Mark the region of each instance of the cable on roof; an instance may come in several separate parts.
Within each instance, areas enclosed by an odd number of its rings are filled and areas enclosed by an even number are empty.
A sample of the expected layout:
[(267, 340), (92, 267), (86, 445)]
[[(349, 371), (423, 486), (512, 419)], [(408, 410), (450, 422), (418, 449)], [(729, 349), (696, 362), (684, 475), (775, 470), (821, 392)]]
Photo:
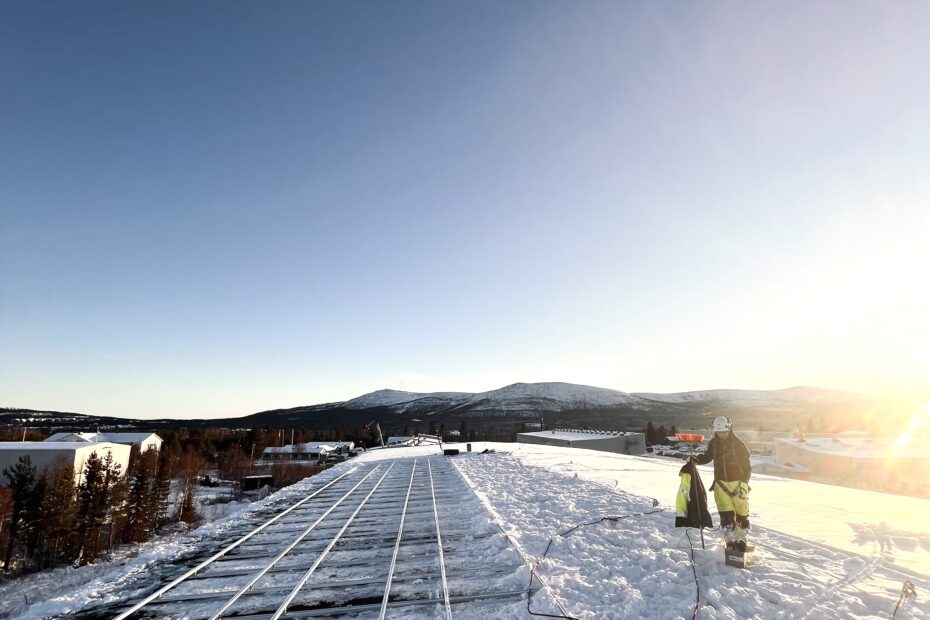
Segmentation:
[(581, 523), (574, 526), (554, 536), (550, 537), (546, 548), (543, 553), (534, 563), (531, 569), (529, 582), (527, 592), (527, 610), (530, 615), (542, 617), (566, 619), (567, 620), (578, 620), (577, 618), (564, 614), (549, 614), (538, 612), (534, 612), (531, 608), (531, 602), (533, 579), (538, 579), (543, 583), (541, 577), (536, 573), (539, 566), (545, 559), (556, 537), (564, 537), (581, 528), (596, 525), (607, 521), (614, 522), (629, 518), (640, 517), (665, 511), (665, 508), (658, 507), (659, 501), (651, 497), (654, 509), (646, 511), (616, 516), (606, 516), (594, 521)]
[(700, 585), (697, 574), (694, 557), (694, 547), (693, 542), (690, 536), (690, 528), (684, 530), (689, 541), (690, 549), (690, 562), (696, 587), (696, 601), (693, 609), (692, 620), (696, 620), (698, 610), (700, 607)]
[(899, 608), (903, 602), (906, 602), (909, 598), (914, 597), (916, 598), (916, 589), (912, 582), (905, 580), (903, 584), (901, 595), (900, 595), (892, 615), (892, 620), (895, 618)]

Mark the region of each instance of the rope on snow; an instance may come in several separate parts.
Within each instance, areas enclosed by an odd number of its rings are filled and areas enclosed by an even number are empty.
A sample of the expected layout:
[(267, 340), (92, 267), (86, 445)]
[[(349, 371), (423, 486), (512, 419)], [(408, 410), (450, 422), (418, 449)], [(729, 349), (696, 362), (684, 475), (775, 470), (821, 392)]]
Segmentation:
[(659, 504), (658, 500), (651, 498), (653, 505), (653, 510), (616, 516), (606, 516), (594, 521), (581, 523), (574, 526), (563, 532), (551, 537), (544, 552), (534, 563), (531, 569), (529, 583), (527, 593), (527, 610), (529, 614), (535, 616), (568, 620), (579, 620), (566, 614), (549, 614), (538, 612), (534, 612), (531, 608), (531, 596), (533, 581), (534, 577), (542, 582), (541, 577), (536, 573), (539, 566), (545, 559), (556, 537), (563, 537), (581, 528), (596, 525), (606, 521), (614, 522), (625, 519), (644, 516), (664, 511), (664, 508), (657, 508)]
[(913, 597), (916, 598), (916, 589), (912, 582), (905, 580), (902, 587), (902, 591), (900, 595), (892, 615), (893, 620), (896, 616), (898, 610), (902, 603)]

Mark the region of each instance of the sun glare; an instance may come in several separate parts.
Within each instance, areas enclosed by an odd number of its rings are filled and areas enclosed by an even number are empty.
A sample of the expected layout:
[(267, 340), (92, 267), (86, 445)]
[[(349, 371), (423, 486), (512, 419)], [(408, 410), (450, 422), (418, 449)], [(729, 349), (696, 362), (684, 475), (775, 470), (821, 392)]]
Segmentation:
[(921, 412), (917, 413), (911, 420), (910, 426), (904, 433), (899, 436), (893, 445), (896, 448), (900, 448), (905, 446), (910, 442), (913, 437), (925, 423), (927, 417), (930, 412), (930, 403), (928, 403)]

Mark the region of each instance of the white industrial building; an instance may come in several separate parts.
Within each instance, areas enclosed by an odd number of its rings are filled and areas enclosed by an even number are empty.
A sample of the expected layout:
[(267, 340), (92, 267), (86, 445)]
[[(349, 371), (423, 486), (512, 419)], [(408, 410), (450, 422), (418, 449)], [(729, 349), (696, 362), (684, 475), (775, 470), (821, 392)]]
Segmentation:
[(75, 471), (75, 479), (79, 479), (85, 463), (92, 453), (96, 452), (99, 458), (103, 459), (108, 454), (112, 454), (113, 462), (120, 465), (120, 475), (125, 474), (128, 466), (131, 449), (129, 445), (106, 442), (89, 443), (85, 441), (71, 442), (29, 442), (0, 442), (0, 471), (17, 463), (21, 456), (29, 456), (32, 464), (38, 470), (51, 469), (65, 463), (72, 465)]
[(143, 452), (149, 449), (160, 450), (163, 440), (155, 433), (140, 432), (136, 433), (120, 432), (101, 432), (97, 433), (83, 432), (58, 432), (43, 440), (47, 442), (85, 442), (89, 443), (104, 442), (118, 443), (129, 445), (137, 445)]
[(580, 448), (610, 452), (623, 454), (638, 455), (645, 453), (645, 434), (635, 432), (609, 431), (565, 429), (550, 430), (522, 433), (517, 434), (517, 443), (537, 444)]

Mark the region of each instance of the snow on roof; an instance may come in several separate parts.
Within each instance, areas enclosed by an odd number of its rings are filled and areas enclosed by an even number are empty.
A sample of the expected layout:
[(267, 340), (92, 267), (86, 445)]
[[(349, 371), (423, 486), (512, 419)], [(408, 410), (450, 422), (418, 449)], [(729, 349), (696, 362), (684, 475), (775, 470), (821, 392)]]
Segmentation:
[[(801, 615), (811, 609), (818, 618), (886, 617), (898, 600), (902, 578), (909, 577), (923, 593), (930, 550), (920, 543), (930, 535), (930, 500), (884, 494), (761, 475), (753, 477), (753, 529), (750, 540), (757, 543), (762, 563), (746, 571), (723, 568), (721, 536), (707, 532), (707, 549), (697, 547), (683, 528), (673, 528), (674, 499), (681, 462), (543, 445), (481, 442), (455, 459), (465, 494), (478, 494), (494, 515), (481, 514), (479, 522), (456, 518), (454, 528), (475, 534), (492, 533), (499, 522), (507, 524), (509, 534), (535, 556), (543, 553), (552, 539), (549, 590), (577, 616), (611, 618), (621, 606), (628, 617), (661, 618), (698, 616), (769, 617)], [(140, 574), (154, 584), (156, 568), (183, 563), (191, 548), (210, 554), (216, 532), (224, 528), (254, 525), (254, 511), (245, 510), (153, 549), (144, 548), (124, 561), (72, 569), (64, 585), (58, 571), (39, 573), (28, 583), (0, 584), (0, 601), (25, 601), (14, 612), (21, 617), (50, 617), (87, 610), (103, 599), (126, 601), (136, 591)], [(356, 465), (341, 464), (329, 471), (296, 484), (265, 500), (264, 509), (289, 506)], [(396, 450), (374, 450), (359, 458), (366, 465), (407, 457), (442, 459), (433, 445)], [(930, 603), (923, 595), (904, 603), (906, 617), (930, 617)], [(513, 615), (513, 602), (482, 602), (483, 618)], [(733, 593), (696, 606), (695, 589)], [(636, 515), (612, 523), (609, 529), (592, 523), (600, 515)], [(659, 510), (644, 510), (644, 498), (655, 494), (664, 488)], [(294, 536), (268, 528), (271, 544), (286, 544)], [(471, 553), (473, 536), (451, 541), (461, 553)], [(531, 603), (557, 609), (541, 587)], [(896, 546), (877, 563), (871, 553), (889, 543)], [(553, 536), (575, 524), (586, 524), (567, 538)], [(604, 481), (613, 481), (622, 493), (604, 493)], [(380, 598), (384, 585), (373, 585), (367, 592)], [(706, 482), (713, 468), (701, 467)], [(841, 581), (848, 568), (855, 580)], [(500, 546), (500, 554), (512, 561), (509, 551)], [(776, 559), (790, 550), (788, 562)], [(299, 521), (314, 517), (296, 512)], [(693, 554), (694, 581), (688, 552)], [(526, 588), (525, 578), (516, 587)]]
[(87, 432), (58, 432), (43, 440), (47, 442), (59, 442), (63, 441), (67, 438), (78, 437), (78, 441), (93, 441), (95, 434)]
[(101, 440), (105, 440), (123, 442), (127, 441), (137, 443), (148, 440), (154, 436), (156, 438), (160, 440), (161, 438), (154, 433), (144, 433), (146, 432), (135, 433), (117, 432), (119, 433), (108, 432), (100, 433), (99, 438)]
[(100, 433), (84, 432), (60, 432), (52, 435), (44, 440), (46, 442), (61, 442), (66, 438), (73, 437), (77, 437), (86, 442), (90, 442), (109, 441), (117, 443), (141, 443), (146, 441), (153, 437), (161, 442), (161, 438), (156, 433), (137, 432), (133, 433), (129, 432), (104, 432)]
[(518, 435), (557, 439), (571, 441), (600, 440), (623, 436), (633, 434), (620, 431), (575, 430), (571, 429), (556, 429), (551, 430), (522, 433)]
[(262, 453), (277, 454), (309, 453), (333, 451), (342, 447), (351, 448), (352, 446), (351, 442), (332, 442), (328, 443), (308, 442), (308, 443), (289, 445), (277, 447), (271, 446), (265, 448)]
[(114, 445), (110, 442), (89, 443), (84, 441), (60, 442), (31, 441), (21, 442), (14, 442), (0, 442), (0, 450), (46, 451), (64, 451), (88, 448), (92, 446), (96, 446), (109, 447)]

